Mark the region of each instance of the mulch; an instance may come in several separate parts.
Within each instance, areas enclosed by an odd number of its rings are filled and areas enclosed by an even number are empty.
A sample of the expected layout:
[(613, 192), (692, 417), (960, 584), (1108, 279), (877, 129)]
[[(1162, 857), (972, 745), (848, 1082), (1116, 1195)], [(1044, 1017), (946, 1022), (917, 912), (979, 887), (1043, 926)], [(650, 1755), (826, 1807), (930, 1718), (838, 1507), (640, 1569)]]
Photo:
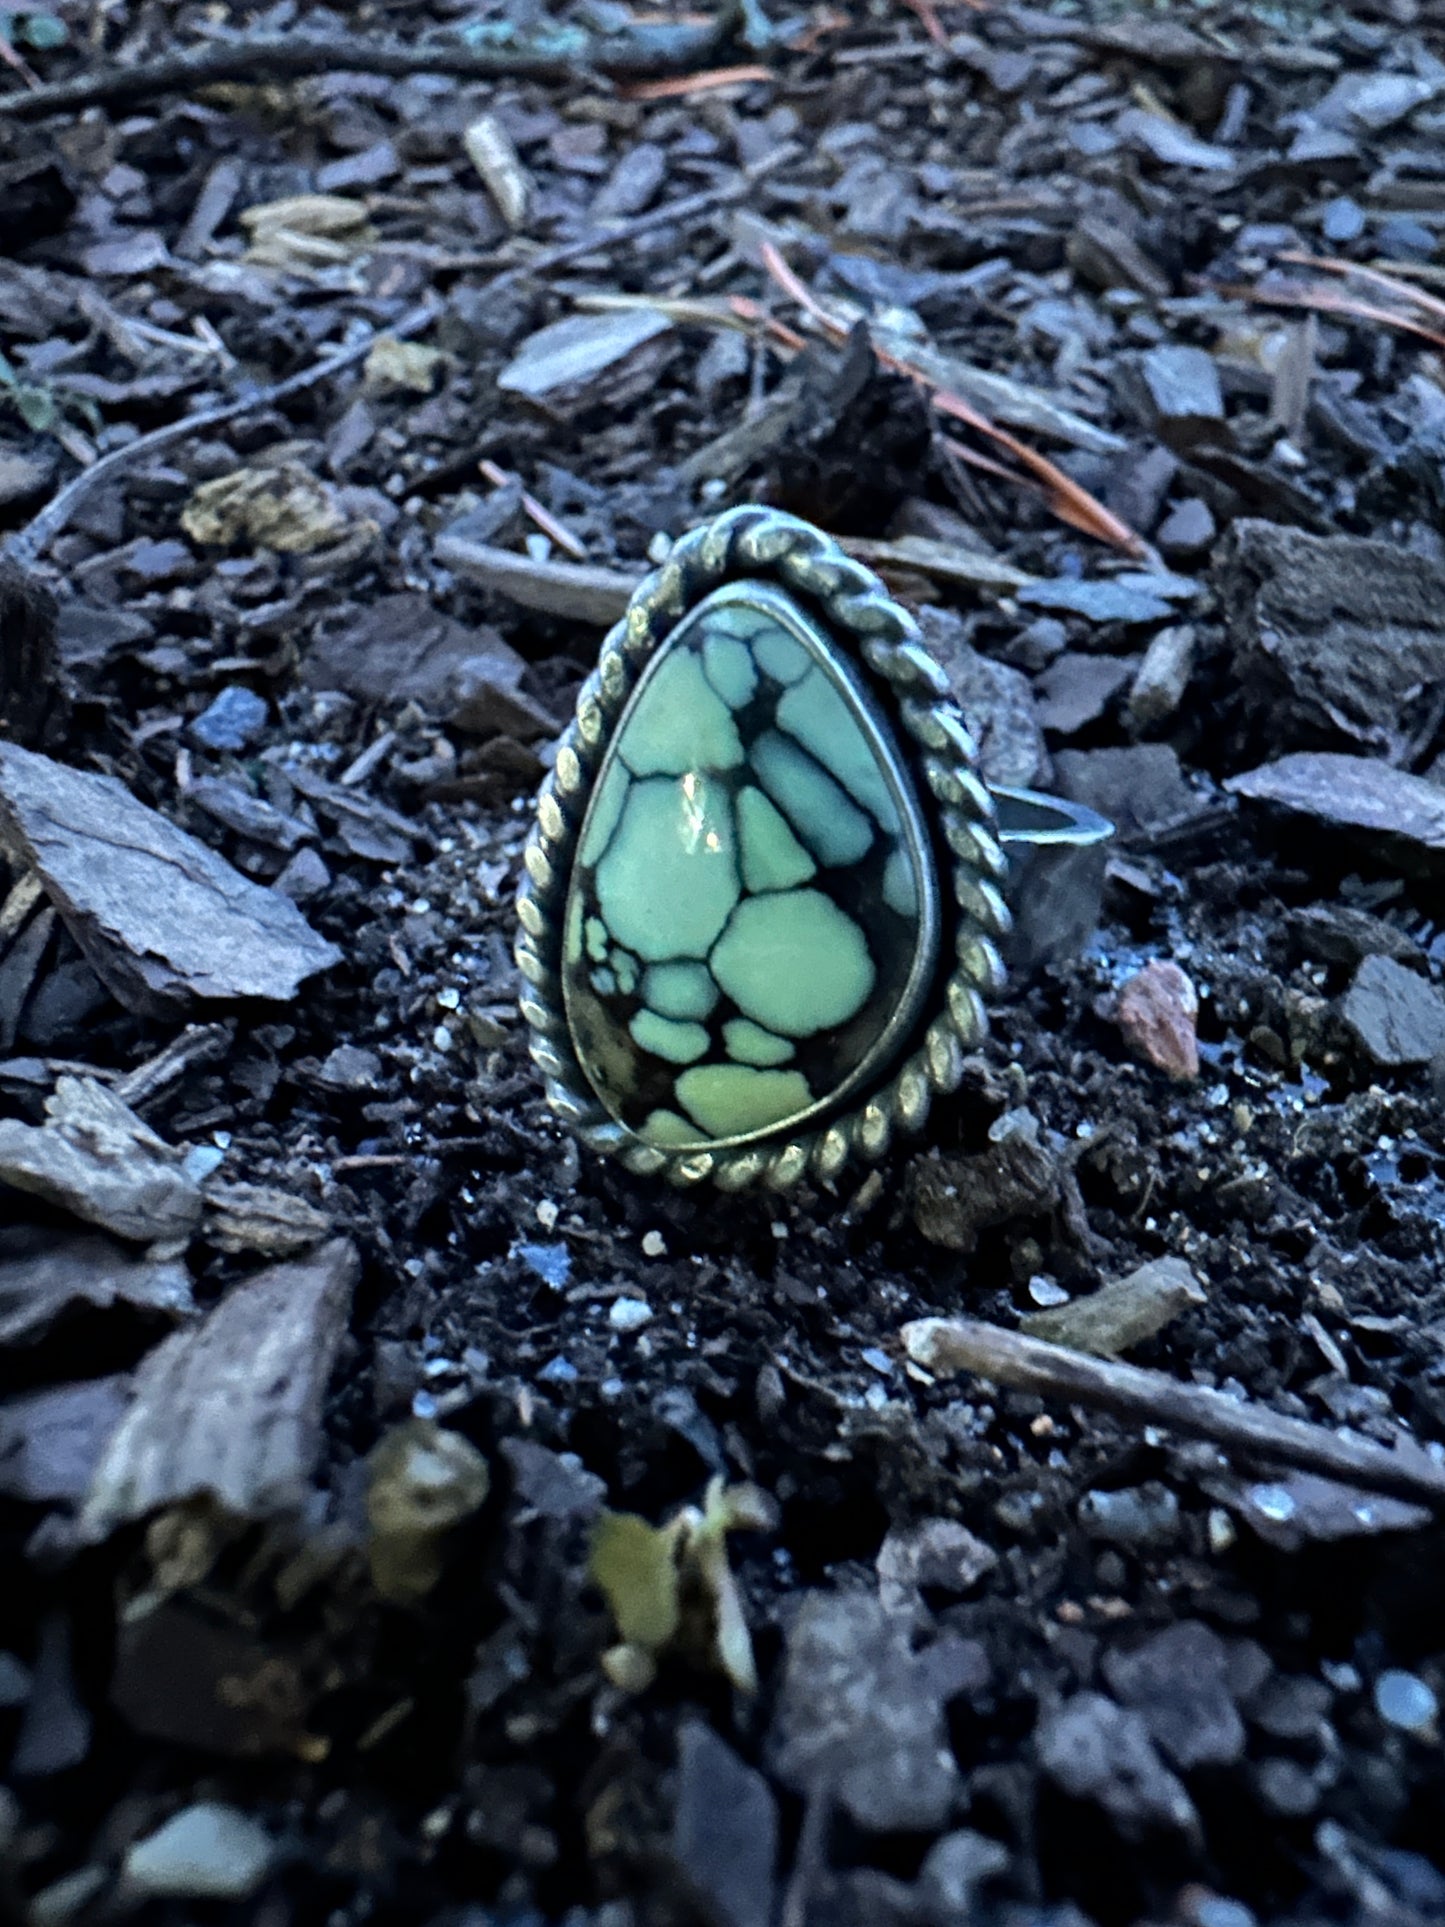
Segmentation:
[[(116, 5), (10, 15), (0, 119), (0, 1840), (0, 1921), (506, 1922), (508, 1927), (1097, 1927), (1445, 1918), (1441, 1480), (1445, 1449), (1445, 401), (1445, 10), (1434, 0), (1339, 8), (1016, 6), (1000, 0), (629, 15), (622, 9)], [(914, 609), (998, 783), (1057, 789), (1118, 824), (1104, 851), (1034, 852), (1012, 871), (1011, 986), (926, 1137), (826, 1190), (731, 1198), (647, 1185), (580, 1152), (548, 1110), (517, 1009), (513, 906), (532, 797), (609, 623), (688, 527), (748, 500), (798, 512), (842, 539)]]

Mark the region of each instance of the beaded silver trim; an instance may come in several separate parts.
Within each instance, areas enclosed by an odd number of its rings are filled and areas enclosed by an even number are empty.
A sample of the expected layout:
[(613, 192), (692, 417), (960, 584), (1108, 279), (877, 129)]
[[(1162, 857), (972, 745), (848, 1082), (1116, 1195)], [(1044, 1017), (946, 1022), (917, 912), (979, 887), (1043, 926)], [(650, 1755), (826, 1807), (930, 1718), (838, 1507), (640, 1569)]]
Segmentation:
[[(525, 850), (515, 955), (525, 985), (519, 1004), (552, 1109), (591, 1150), (618, 1158), (632, 1172), (688, 1186), (710, 1180), (725, 1190), (786, 1189), (805, 1178), (828, 1184), (852, 1161), (876, 1162), (899, 1134), (916, 1134), (925, 1125), (934, 1096), (957, 1089), (967, 1053), (987, 1031), (984, 998), (1001, 990), (1006, 975), (998, 947), (1011, 922), (1001, 891), (1008, 864), (996, 832), (993, 799), (977, 773), (975, 746), (914, 621), (872, 572), (846, 555), (833, 539), (795, 516), (743, 505), (680, 538), (665, 563), (639, 585), (623, 618), (607, 636), (538, 798), (536, 820)], [(939, 992), (941, 1007), (892, 1077), (862, 1102), (800, 1135), (781, 1134), (734, 1148), (669, 1150), (648, 1143), (610, 1117), (577, 1061), (564, 1011), (561, 976), (563, 918), (573, 859), (590, 795), (612, 736), (644, 668), (683, 615), (726, 580), (740, 577), (770, 579), (815, 612), (835, 635), (853, 638), (871, 689), (896, 727), (923, 792), (935, 799), (937, 826), (953, 860), (953, 965)]]

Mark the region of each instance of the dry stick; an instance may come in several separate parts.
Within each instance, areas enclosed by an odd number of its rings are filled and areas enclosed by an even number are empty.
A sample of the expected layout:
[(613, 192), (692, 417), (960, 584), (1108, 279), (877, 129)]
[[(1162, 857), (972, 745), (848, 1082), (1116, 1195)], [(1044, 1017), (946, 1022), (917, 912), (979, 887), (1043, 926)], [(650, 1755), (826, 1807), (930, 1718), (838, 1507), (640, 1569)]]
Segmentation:
[(659, 37), (641, 34), (595, 39), (581, 54), (565, 55), (538, 49), (470, 46), (460, 41), (416, 45), (335, 37), (259, 35), (204, 44), (125, 67), (112, 67), (0, 98), (0, 118), (32, 119), (97, 105), (127, 104), (173, 92), (189, 93), (218, 83), (288, 80), (316, 74), (363, 73), (404, 77), (437, 72), (480, 81), (513, 78), (562, 81), (587, 72), (615, 75), (666, 72), (686, 67), (715, 52), (732, 27), (725, 8), (714, 22), (693, 29), (670, 25)]
[(72, 478), (26, 526), (9, 538), (2, 553), (25, 567), (35, 562), (63, 530), (81, 499), (106, 480), (136, 461), (207, 430), (260, 411), (305, 390), (365, 359), (382, 334), (402, 338), (419, 332), (434, 318), (435, 308), (428, 303), (409, 311), (388, 328), (371, 331), (365, 338), (270, 387), (179, 419), (112, 451)]
[[(7, 540), (2, 552), (24, 566), (33, 563), (64, 529), (80, 500), (99, 484), (139, 459), (210, 429), (264, 409), (320, 383), (363, 360), (381, 334), (402, 338), (421, 332), (436, 315), (433, 306), (423, 303), (392, 324), (266, 389), (170, 423), (114, 451), (79, 473), (22, 529)], [(682, 197), (618, 226), (593, 232), (542, 252), (490, 279), (484, 291), (489, 294), (570, 261), (614, 248), (655, 229), (691, 219), (698, 214), (745, 197), (751, 186), (788, 160), (797, 150), (785, 144), (746, 170), (738, 180)]]
[(1351, 1486), (1437, 1507), (1445, 1506), (1445, 1468), (1410, 1440), (1392, 1449), (1354, 1433), (1335, 1430), (1277, 1414), (1257, 1404), (1239, 1401), (1213, 1389), (1184, 1384), (1164, 1373), (1092, 1357), (975, 1320), (923, 1319), (904, 1326), (901, 1338), (911, 1360), (939, 1378), (969, 1372), (1000, 1385), (1159, 1424), (1179, 1433), (1210, 1439), (1226, 1448), (1344, 1482)]

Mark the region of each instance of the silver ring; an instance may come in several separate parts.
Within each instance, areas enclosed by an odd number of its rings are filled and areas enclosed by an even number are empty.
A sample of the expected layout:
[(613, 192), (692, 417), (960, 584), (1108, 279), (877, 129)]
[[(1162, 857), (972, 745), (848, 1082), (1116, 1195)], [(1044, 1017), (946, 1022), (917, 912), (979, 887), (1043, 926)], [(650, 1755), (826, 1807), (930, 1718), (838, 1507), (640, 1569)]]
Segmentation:
[(604, 643), (539, 796), (517, 904), (521, 1007), (551, 1107), (591, 1150), (618, 1158), (633, 1173), (735, 1191), (834, 1180), (852, 1160), (872, 1161), (925, 1125), (934, 1096), (954, 1091), (987, 1025), (985, 1002), (1004, 987), (1006, 843), (1093, 843), (1111, 831), (1101, 817), (1029, 791), (989, 791), (978, 775), (975, 746), (910, 613), (828, 536), (790, 514), (744, 505), (687, 534), (640, 587)]

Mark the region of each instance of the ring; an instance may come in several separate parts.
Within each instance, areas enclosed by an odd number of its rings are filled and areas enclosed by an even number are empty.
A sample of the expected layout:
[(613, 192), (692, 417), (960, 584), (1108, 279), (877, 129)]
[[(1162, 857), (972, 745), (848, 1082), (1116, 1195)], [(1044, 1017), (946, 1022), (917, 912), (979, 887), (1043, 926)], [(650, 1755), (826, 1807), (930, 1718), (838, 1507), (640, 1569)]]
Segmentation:
[(979, 777), (974, 743), (912, 616), (830, 537), (790, 514), (744, 505), (685, 535), (638, 589), (602, 648), (539, 796), (517, 903), (521, 1008), (550, 1105), (589, 1149), (618, 1158), (633, 1173), (735, 1191), (833, 1180), (852, 1160), (876, 1161), (898, 1135), (920, 1131), (936, 1095), (955, 1091), (1005, 977), (1007, 843), (1097, 843), (1112, 827), (1091, 811), (1025, 790), (990, 790)]

